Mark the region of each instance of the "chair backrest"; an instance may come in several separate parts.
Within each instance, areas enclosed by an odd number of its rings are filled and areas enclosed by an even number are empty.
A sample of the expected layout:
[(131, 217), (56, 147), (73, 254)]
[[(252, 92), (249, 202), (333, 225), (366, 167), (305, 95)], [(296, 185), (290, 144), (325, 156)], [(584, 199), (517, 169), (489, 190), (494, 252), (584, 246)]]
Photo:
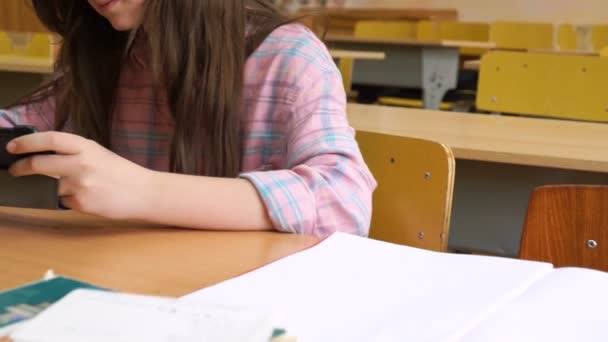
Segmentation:
[(583, 42), (580, 36), (581, 36), (580, 30), (574, 25), (570, 24), (563, 24), (558, 26), (557, 31), (557, 41), (559, 50), (563, 51), (584, 50), (583, 46)]
[(608, 271), (608, 186), (564, 185), (560, 186), (547, 186), (538, 188), (533, 192), (529, 205), (521, 242), (520, 259), (543, 261), (552, 263), (557, 267), (584, 267)]
[(544, 50), (554, 49), (554, 29), (553, 24), (545, 23), (508, 22), (499, 21), (491, 24), (490, 29), (490, 41), (495, 43), (498, 49), (518, 49), (527, 50), (531, 49)]
[(46, 58), (53, 59), (58, 48), (58, 44), (54, 42), (51, 34), (47, 33), (12, 32), (4, 32), (0, 31), (0, 56), (32, 57), (35, 58)]
[(591, 40), (594, 51), (601, 51), (603, 48), (608, 47), (608, 25), (594, 25), (591, 27), (592, 35)]
[(606, 75), (608, 75), (608, 59), (595, 56), (533, 53), (502, 51), (492, 51), (482, 57), (478, 87), (477, 105), (478, 109), (493, 112), (522, 114), (589, 121), (608, 122), (608, 98), (605, 93)]
[(558, 44), (560, 50), (568, 50), (591, 51), (599, 52), (604, 48), (608, 46), (608, 25), (581, 25), (563, 24), (558, 27)]
[(608, 46), (607, 46), (601, 50), (600, 51), (600, 56), (603, 57), (608, 57)]
[[(431, 21), (427, 20), (418, 22), (417, 37), (420, 40), (445, 40), (468, 41), (489, 42), (490, 27), (489, 23), (462, 22), (456, 21)], [(471, 56), (478, 56), (486, 52), (486, 49), (472, 48), (461, 48), (461, 54)]]
[(455, 161), (451, 150), (446, 146), (435, 142), (419, 139), (366, 132), (357, 132), (357, 139), (366, 162), (379, 184), (373, 198), (373, 211), (370, 238), (437, 251), (446, 251), (449, 237), (449, 227), (455, 169)]

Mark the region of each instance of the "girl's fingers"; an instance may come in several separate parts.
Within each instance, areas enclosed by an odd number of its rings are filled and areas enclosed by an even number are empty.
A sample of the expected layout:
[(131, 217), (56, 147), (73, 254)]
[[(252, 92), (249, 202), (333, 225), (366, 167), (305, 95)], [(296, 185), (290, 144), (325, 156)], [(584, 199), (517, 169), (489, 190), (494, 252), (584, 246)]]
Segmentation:
[(70, 155), (35, 155), (30, 157), (21, 159), (11, 165), (9, 169), (10, 174), (16, 177), (26, 176), (35, 174), (61, 178), (69, 176), (73, 172), (77, 171), (76, 166), (76, 156)]
[(7, 151), (14, 154), (21, 154), (39, 152), (53, 151), (59, 154), (77, 154), (81, 152), (85, 143), (89, 143), (88, 140), (77, 135), (66, 133), (49, 131), (51, 132), (46, 132), (30, 134), (12, 140), (6, 147)]

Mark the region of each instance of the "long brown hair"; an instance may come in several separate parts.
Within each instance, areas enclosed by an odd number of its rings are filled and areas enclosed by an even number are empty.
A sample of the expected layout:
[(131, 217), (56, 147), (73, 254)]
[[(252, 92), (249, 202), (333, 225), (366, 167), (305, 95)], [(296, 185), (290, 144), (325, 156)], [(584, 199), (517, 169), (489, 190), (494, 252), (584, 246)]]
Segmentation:
[[(273, 30), (288, 21), (269, 0), (148, 0), (143, 25), (151, 52), (151, 60), (157, 79), (166, 91), (169, 106), (175, 125), (171, 146), (170, 168), (172, 172), (223, 177), (235, 177), (239, 174), (242, 155), (240, 129), (245, 60)], [(67, 124), (76, 133), (111, 148), (112, 115), (116, 101), (116, 91), (121, 70), (129, 44), (129, 33), (117, 31), (84, 0), (32, 0), (37, 15), (50, 31), (57, 33), (63, 39), (56, 65), (56, 79), (35, 92), (35, 96), (24, 99), (29, 102), (49, 96), (55, 96), (55, 130), (63, 130)]]

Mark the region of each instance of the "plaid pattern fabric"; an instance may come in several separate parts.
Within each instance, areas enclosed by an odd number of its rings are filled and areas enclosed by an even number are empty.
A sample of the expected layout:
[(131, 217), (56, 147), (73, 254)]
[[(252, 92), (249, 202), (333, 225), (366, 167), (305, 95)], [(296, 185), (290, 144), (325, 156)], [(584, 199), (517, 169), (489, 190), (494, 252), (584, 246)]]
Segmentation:
[[(273, 32), (247, 61), (245, 72), (243, 132), (243, 160), (241, 177), (252, 182), (258, 190), (276, 229), (281, 231), (309, 235), (326, 236), (336, 231), (366, 236), (369, 230), (371, 214), (371, 196), (376, 184), (363, 160), (346, 117), (346, 99), (339, 72), (322, 42), (303, 26), (293, 24), (281, 27)], [(133, 55), (122, 69), (112, 135), (112, 151), (150, 169), (167, 171), (169, 166), (170, 143), (173, 127), (165, 94), (155, 87), (144, 49), (135, 47)], [(0, 112), (0, 125), (23, 124), (35, 125), (39, 130), (51, 130), (53, 126), (53, 102), (49, 101)]]

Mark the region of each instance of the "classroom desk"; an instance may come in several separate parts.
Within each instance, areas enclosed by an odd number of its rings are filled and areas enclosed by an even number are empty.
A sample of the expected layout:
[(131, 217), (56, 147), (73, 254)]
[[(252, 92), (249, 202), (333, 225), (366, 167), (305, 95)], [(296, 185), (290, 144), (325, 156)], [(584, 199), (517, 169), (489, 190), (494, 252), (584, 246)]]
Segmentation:
[(356, 61), (352, 79), (353, 84), (376, 86), (383, 86), (413, 88), (419, 88), (423, 90), (424, 107), (430, 109), (439, 109), (442, 99), (447, 91), (456, 88), (460, 61), (460, 49), (464, 47), (485, 48), (495, 47), (493, 43), (442, 40), (436, 41), (424, 41), (412, 39), (386, 39), (364, 38), (342, 35), (328, 35), (325, 40), (330, 48), (363, 51), (383, 51), (386, 55), (386, 59), (381, 61)]
[(448, 112), (348, 104), (349, 123), (357, 130), (407, 136), (438, 141), (451, 147), (457, 160), (455, 188), (451, 221), (450, 248), (459, 250), (479, 252), (509, 256), (517, 256), (519, 249), (519, 243), (529, 197), (534, 187), (549, 184), (608, 184), (608, 124), (509, 116)]
[(15, 287), (25, 283), (40, 280), (47, 269), (53, 269), (57, 274), (72, 277), (116, 290), (152, 295), (181, 296), (239, 275), (309, 247), (319, 242), (318, 238), (271, 232), (212, 232), (163, 228), (145, 224), (112, 221), (70, 212), (55, 212), (0, 208), (0, 286), (0, 290)]

